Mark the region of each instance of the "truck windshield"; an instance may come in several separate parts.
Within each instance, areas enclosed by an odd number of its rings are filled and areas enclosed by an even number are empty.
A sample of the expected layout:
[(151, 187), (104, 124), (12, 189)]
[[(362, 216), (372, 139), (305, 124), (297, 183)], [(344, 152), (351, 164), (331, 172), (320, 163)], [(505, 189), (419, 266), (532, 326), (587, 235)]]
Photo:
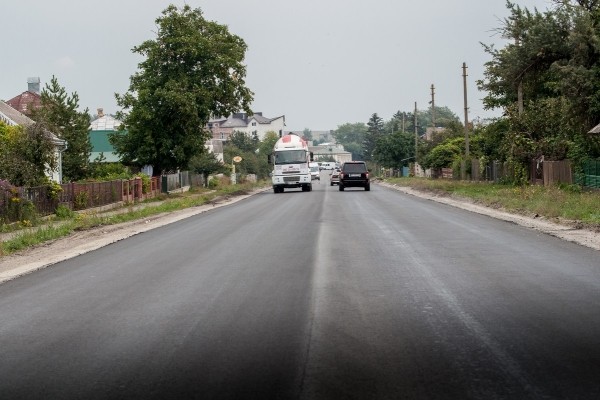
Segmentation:
[(307, 162), (306, 151), (304, 150), (290, 150), (288, 151), (283, 151), (275, 152), (274, 163), (277, 164), (286, 164), (299, 163), (303, 163)]

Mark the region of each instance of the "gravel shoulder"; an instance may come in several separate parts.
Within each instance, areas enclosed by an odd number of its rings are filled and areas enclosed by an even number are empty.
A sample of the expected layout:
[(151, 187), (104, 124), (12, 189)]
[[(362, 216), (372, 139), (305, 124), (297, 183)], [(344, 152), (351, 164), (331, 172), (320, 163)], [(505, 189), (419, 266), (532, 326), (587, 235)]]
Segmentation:
[[(159, 214), (151, 217), (119, 224), (98, 227), (83, 231), (77, 232), (67, 237), (52, 241), (8, 256), (0, 257), (0, 283), (5, 282), (57, 263), (100, 248), (143, 232), (187, 218), (220, 207), (240, 201), (269, 188), (256, 190), (246, 195), (227, 197), (202, 206), (185, 209), (174, 212)], [(442, 196), (382, 182), (378, 182), (379, 185), (425, 199), (445, 204), (513, 223), (600, 251), (600, 233), (578, 227), (570, 223), (561, 224), (546, 220), (540, 217), (530, 217), (507, 212), (475, 204), (468, 200)]]

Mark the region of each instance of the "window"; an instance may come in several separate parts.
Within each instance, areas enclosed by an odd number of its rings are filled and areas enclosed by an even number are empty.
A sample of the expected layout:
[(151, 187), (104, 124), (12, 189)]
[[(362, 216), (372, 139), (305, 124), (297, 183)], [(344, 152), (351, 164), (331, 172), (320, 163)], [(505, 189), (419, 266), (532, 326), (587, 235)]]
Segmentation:
[(223, 140), (225, 139), (225, 134), (224, 132), (220, 132), (220, 139)]
[(252, 126), (256, 126), (256, 122), (252, 122)]

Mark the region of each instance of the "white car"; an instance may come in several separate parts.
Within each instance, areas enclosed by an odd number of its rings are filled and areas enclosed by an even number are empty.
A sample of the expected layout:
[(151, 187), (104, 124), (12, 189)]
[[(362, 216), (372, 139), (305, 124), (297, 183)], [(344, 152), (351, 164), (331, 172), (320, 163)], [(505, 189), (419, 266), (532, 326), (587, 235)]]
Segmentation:
[(309, 165), (311, 176), (311, 180), (319, 180), (320, 182), (320, 169), (318, 163), (314, 162), (310, 162)]

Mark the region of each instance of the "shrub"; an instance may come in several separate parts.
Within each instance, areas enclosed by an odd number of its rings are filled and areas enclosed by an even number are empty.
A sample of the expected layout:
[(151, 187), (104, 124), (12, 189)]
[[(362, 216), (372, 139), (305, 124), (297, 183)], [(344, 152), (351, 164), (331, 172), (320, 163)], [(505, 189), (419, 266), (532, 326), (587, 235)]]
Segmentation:
[(88, 203), (89, 199), (89, 193), (86, 191), (80, 191), (75, 195), (74, 200), (74, 208), (75, 210), (79, 210), (87, 208)]
[(58, 218), (63, 219), (67, 219), (73, 217), (75, 213), (68, 207), (67, 206), (63, 204), (59, 204), (55, 210), (55, 214)]

